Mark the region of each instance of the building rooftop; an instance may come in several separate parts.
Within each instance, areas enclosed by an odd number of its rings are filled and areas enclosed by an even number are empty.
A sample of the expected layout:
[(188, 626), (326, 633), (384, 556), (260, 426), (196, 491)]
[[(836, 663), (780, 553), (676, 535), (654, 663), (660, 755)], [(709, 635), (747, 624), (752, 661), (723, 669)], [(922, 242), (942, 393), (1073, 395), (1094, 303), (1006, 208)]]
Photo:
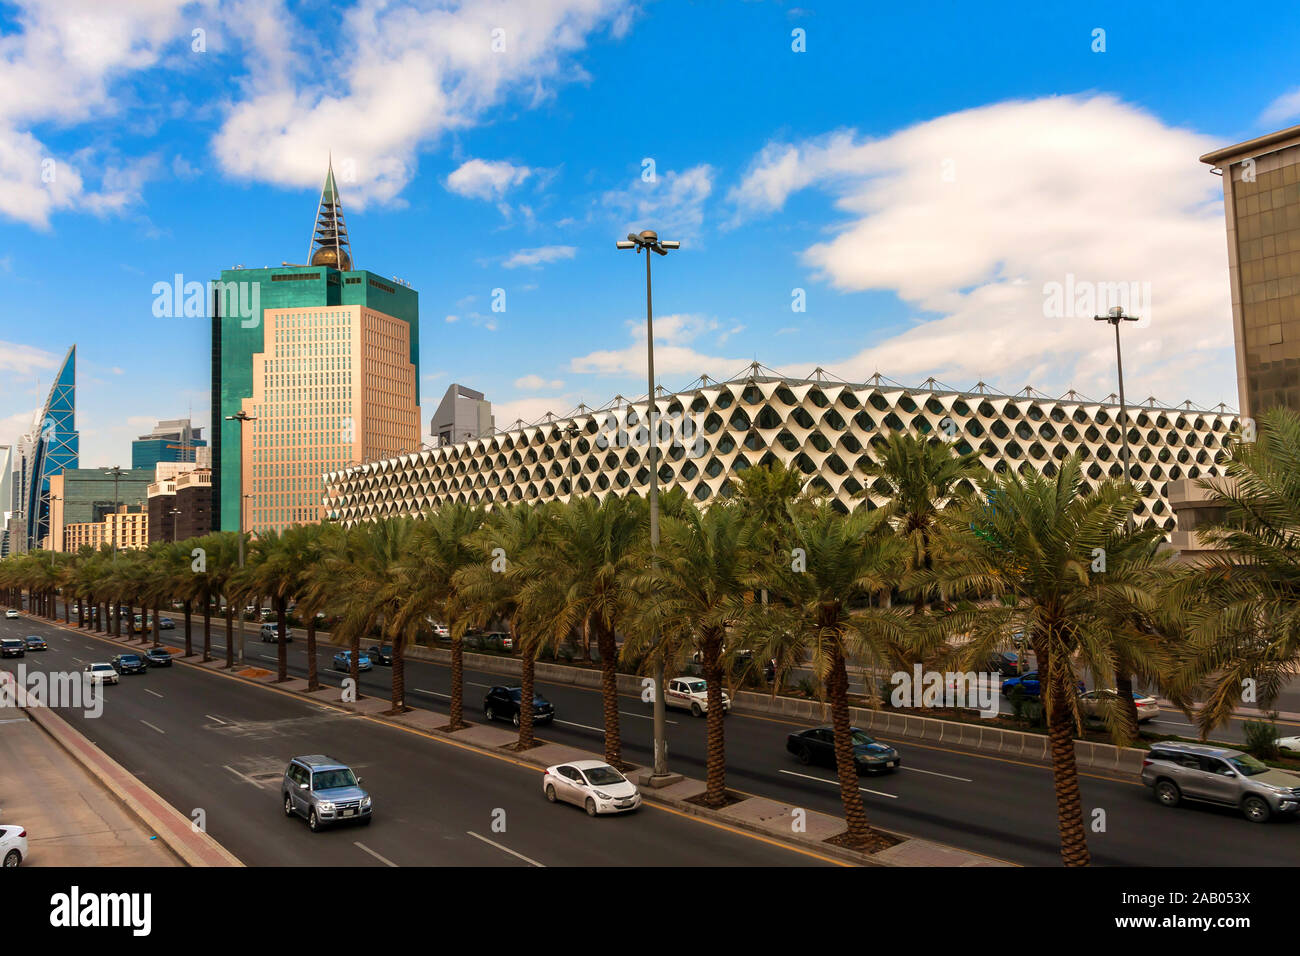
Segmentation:
[(1231, 164), (1240, 159), (1257, 156), (1300, 144), (1300, 126), (1293, 126), (1288, 128), (1210, 152), (1200, 157), (1200, 161), (1215, 167)]

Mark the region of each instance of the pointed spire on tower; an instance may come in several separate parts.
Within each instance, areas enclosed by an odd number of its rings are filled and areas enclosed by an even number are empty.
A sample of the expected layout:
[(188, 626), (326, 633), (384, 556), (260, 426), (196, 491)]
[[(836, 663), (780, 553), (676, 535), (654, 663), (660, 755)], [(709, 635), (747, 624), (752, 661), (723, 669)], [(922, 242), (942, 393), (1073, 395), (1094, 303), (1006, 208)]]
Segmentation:
[(313, 266), (330, 266), (347, 272), (352, 269), (350, 245), (340, 199), (334, 178), (331, 153), (326, 177), (320, 198), (313, 236), (309, 248), (309, 263)]

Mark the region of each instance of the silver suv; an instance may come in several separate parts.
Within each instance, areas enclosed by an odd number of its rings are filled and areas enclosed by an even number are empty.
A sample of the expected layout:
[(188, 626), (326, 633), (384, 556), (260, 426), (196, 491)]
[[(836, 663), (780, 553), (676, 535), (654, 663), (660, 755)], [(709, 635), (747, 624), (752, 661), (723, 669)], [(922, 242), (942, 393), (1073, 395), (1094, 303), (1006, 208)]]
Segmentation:
[(306, 818), (309, 827), (314, 833), (331, 823), (356, 821), (368, 825), (372, 817), (372, 797), (360, 786), (361, 782), (346, 765), (323, 755), (293, 757), (285, 772), (282, 785), (283, 809), (286, 816), (298, 815)]
[(1169, 807), (1177, 806), (1184, 799), (1211, 803), (1238, 808), (1251, 822), (1264, 823), (1274, 816), (1294, 814), (1300, 806), (1300, 774), (1271, 768), (1242, 751), (1205, 744), (1164, 742), (1152, 746), (1144, 762), (1141, 776), (1144, 783), (1152, 788), (1159, 803)]

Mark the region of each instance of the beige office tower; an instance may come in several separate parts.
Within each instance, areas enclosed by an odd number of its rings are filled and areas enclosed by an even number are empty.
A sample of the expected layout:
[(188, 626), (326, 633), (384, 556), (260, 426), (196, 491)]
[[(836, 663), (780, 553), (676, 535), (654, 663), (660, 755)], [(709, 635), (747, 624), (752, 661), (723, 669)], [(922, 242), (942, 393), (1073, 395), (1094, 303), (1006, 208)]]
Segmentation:
[(1200, 159), (1222, 174), (1228, 239), (1228, 255), (1240, 409), (1242, 416), (1256, 417), (1276, 405), (1300, 410), (1300, 125), (1203, 155)]
[(243, 401), (243, 409), (257, 420), (244, 426), (245, 496), (245, 526), (253, 530), (274, 529), (322, 520), (323, 474), (363, 461), (387, 458), (419, 449), (421, 416), (416, 400), (416, 370), (411, 360), (410, 324), (360, 304), (264, 310), (264, 351), (253, 356), (253, 395)]

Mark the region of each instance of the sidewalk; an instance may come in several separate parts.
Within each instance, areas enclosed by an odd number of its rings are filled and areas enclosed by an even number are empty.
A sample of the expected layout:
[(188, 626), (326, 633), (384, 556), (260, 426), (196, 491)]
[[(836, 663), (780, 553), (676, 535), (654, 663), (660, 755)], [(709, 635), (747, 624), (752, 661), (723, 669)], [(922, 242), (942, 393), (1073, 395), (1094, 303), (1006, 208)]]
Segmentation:
[(54, 741), (18, 707), (0, 708), (0, 807), (0, 822), (22, 825), (28, 832), (29, 856), (22, 864), (33, 866), (115, 867), (128, 866), (172, 867), (184, 864), (115, 798), (113, 794)]

